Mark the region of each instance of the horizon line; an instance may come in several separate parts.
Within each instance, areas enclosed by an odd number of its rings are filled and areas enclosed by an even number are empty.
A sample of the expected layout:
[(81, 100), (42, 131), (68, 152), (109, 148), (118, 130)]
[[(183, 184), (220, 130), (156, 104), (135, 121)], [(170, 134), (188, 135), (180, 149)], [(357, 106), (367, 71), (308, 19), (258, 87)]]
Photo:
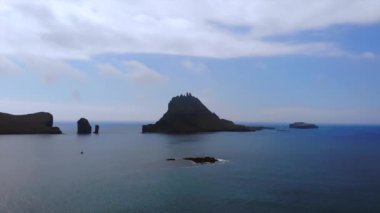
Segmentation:
[[(155, 123), (157, 121), (149, 120), (90, 120), (87, 118), (90, 122), (91, 123), (99, 122), (104, 123), (116, 123), (145, 124)], [(351, 125), (372, 126), (380, 126), (380, 123), (374, 123), (354, 122), (310, 122), (320, 125)], [(285, 124), (287, 125), (291, 123), (298, 122), (300, 121), (296, 121), (289, 122), (281, 121), (277, 122), (269, 121), (232, 121), (236, 124)], [(57, 119), (59, 120), (54, 120), (54, 124), (55, 122), (62, 123), (75, 123), (78, 121), (76, 120), (61, 120)], [(306, 121), (306, 122), (310, 123), (307, 121)]]

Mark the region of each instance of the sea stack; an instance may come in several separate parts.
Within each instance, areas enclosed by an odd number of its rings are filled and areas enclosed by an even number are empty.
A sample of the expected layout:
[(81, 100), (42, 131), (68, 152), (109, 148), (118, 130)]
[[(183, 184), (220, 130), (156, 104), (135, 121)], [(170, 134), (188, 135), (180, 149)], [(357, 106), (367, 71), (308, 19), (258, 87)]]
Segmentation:
[(0, 113), (0, 134), (62, 134), (61, 130), (57, 127), (53, 127), (53, 118), (52, 114), (45, 112), (40, 112), (36, 113), (23, 115), (15, 115), (4, 113)]
[(99, 132), (99, 125), (95, 125), (95, 127), (94, 134), (98, 134)]
[(91, 134), (92, 127), (91, 126), (88, 120), (84, 118), (82, 118), (77, 121), (77, 134)]
[(161, 119), (154, 124), (142, 125), (142, 133), (172, 133), (176, 134), (189, 133), (206, 132), (229, 131), (243, 132), (248, 131), (254, 131), (264, 129), (263, 127), (251, 127), (235, 124), (231, 121), (219, 118), (216, 114), (212, 112), (197, 98), (188, 93), (184, 95), (177, 96), (172, 98), (168, 105), (168, 109)]
[(294, 122), (296, 123), (289, 124), (289, 128), (305, 129), (315, 129), (319, 127), (315, 124), (308, 123), (302, 122)]

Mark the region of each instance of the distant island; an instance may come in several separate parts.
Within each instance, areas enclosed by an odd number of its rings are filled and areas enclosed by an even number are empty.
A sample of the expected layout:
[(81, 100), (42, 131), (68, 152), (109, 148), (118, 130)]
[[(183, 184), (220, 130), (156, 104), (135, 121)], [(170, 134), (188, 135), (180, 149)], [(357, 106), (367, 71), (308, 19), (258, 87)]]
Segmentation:
[(308, 123), (302, 122), (294, 122), (296, 123), (289, 124), (289, 128), (307, 129), (313, 129), (320, 128), (315, 124)]
[(50, 113), (44, 112), (38, 112), (38, 113), (22, 115), (15, 115), (4, 113), (0, 113), (0, 134), (62, 134), (61, 130), (57, 127), (53, 127), (53, 117)]
[(255, 131), (265, 129), (265, 127), (256, 127), (240, 125), (235, 124), (231, 121), (224, 119), (220, 119), (216, 114), (212, 112), (197, 98), (188, 93), (184, 95), (177, 96), (172, 98), (168, 105), (168, 109), (161, 119), (154, 124), (142, 125), (142, 133), (169, 133), (178, 134), (187, 133), (210, 132), (226, 131), (239, 132)]

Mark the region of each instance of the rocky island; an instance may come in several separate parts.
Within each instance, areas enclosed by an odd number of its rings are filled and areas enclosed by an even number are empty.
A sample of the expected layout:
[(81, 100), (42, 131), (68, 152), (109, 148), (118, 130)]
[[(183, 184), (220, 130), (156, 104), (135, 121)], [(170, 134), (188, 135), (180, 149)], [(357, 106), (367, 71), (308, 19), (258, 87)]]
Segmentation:
[(319, 127), (317, 125), (303, 122), (294, 122), (296, 123), (289, 124), (289, 128), (307, 129), (314, 129)]
[(205, 157), (187, 157), (182, 159), (187, 160), (188, 160), (198, 164), (213, 163), (215, 163), (219, 161), (217, 158), (207, 156)]
[(86, 118), (80, 118), (77, 122), (77, 134), (91, 134), (92, 128), (89, 122)]
[(154, 124), (142, 125), (142, 133), (169, 133), (178, 134), (189, 133), (208, 132), (227, 131), (240, 132), (255, 131), (265, 129), (264, 127), (255, 127), (240, 125), (238, 125), (228, 120), (219, 118), (216, 114), (212, 112), (197, 98), (188, 93), (184, 95), (177, 96), (172, 98), (168, 105), (168, 109), (161, 119)]
[[(192, 161), (193, 163), (200, 164), (210, 163), (211, 164), (215, 163), (219, 161), (218, 159), (214, 157), (207, 156), (205, 157), (186, 157), (181, 159), (183, 160)], [(176, 161), (176, 159), (174, 158), (168, 158), (165, 160), (170, 161)]]
[(40, 112), (36, 113), (23, 115), (15, 115), (4, 113), (0, 113), (0, 134), (62, 134), (61, 130), (57, 127), (53, 127), (53, 117), (50, 113), (44, 112)]

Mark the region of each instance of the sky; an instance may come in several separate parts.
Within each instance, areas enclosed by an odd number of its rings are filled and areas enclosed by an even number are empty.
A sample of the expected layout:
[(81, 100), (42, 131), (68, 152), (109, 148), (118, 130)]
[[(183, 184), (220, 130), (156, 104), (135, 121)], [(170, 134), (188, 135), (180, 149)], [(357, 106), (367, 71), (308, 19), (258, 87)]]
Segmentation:
[(380, 124), (380, 1), (376, 0), (223, 0), (143, 0), (139, 1), (125, 0), (0, 0), (0, 111), (15, 114), (21, 114), (42, 111), (51, 112), (57, 121), (73, 121), (85, 116), (91, 121), (157, 121), (167, 109), (167, 104), (173, 96), (189, 92), (200, 99), (209, 109), (224, 118), (239, 122), (285, 122), (302, 121), (320, 123), (366, 124)]

